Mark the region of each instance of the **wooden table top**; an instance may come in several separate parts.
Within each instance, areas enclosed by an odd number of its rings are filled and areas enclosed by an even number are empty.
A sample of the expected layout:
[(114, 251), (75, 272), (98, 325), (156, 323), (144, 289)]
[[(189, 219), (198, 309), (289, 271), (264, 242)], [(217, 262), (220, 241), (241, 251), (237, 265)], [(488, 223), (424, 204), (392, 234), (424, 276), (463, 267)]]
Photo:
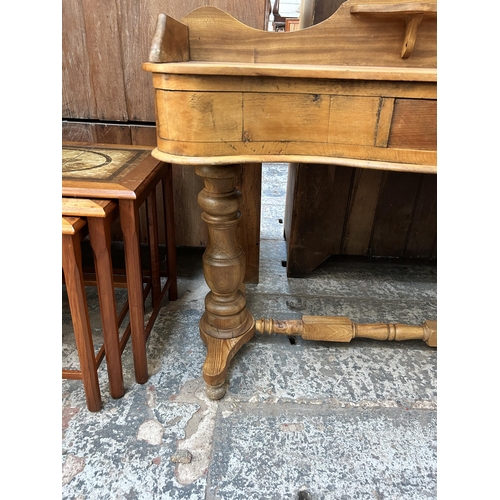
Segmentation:
[(143, 147), (120, 145), (94, 144), (71, 142), (62, 142), (62, 195), (92, 198), (115, 199), (136, 199), (152, 178), (156, 177), (163, 162), (151, 157), (151, 147)]
[(157, 123), (157, 148), (151, 153), (163, 161), (180, 165), (224, 165), (268, 162), (317, 163), (350, 167), (437, 174), (437, 1), (409, 2), (402, 0), (347, 0), (327, 20), (308, 28), (286, 33), (270, 32), (251, 28), (224, 11), (209, 5), (196, 9), (179, 21), (165, 14), (159, 14), (147, 62), (143, 63), (143, 70), (152, 73)]

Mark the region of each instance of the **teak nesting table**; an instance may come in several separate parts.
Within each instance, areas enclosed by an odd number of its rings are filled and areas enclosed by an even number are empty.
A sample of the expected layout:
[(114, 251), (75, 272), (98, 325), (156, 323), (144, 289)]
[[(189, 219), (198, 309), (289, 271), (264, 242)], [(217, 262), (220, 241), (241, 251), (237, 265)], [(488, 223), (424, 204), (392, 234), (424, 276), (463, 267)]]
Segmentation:
[(365, 168), (436, 174), (436, 105), (437, 101), (436, 30), (436, 1), (410, 3), (399, 0), (347, 0), (330, 19), (313, 27), (288, 33), (264, 32), (244, 25), (226, 13), (213, 7), (203, 7), (190, 13), (179, 22), (163, 14), (159, 15), (148, 61), (142, 69), (152, 73), (157, 117), (157, 146), (151, 155), (166, 162), (190, 166), (204, 179), (204, 187), (198, 198), (209, 233), (208, 245), (203, 258), (205, 278), (211, 290), (206, 297), (206, 309), (200, 321), (200, 334), (208, 349), (203, 371), (209, 397), (216, 399), (224, 395), (228, 363), (238, 350), (256, 332), (299, 334), (308, 339), (348, 342), (356, 336), (387, 340), (421, 339), (433, 346), (437, 345), (437, 321), (428, 321), (419, 326), (392, 324), (359, 325), (344, 317), (304, 317), (298, 321), (255, 320), (246, 307), (246, 299), (241, 287), (246, 260), (236, 236), (240, 195), (235, 188), (235, 178), (244, 164), (250, 162), (287, 162), (318, 163)]
[[(62, 196), (68, 198), (109, 200), (118, 205), (118, 214), (123, 235), (125, 258), (125, 267), (135, 376), (137, 383), (145, 383), (148, 379), (146, 351), (146, 341), (159, 311), (162, 299), (167, 291), (170, 300), (177, 300), (177, 285), (171, 165), (151, 156), (151, 148), (134, 146), (63, 142), (62, 181)], [(147, 210), (149, 243), (151, 258), (150, 284), (153, 310), (145, 325), (144, 301), (148, 288), (144, 289), (144, 283), (140, 251), (140, 232), (139, 209), (145, 201)], [(162, 187), (168, 275), (165, 284), (161, 287), (158, 249), (159, 239), (156, 189), (160, 183)], [(81, 210), (80, 204), (75, 204), (73, 211), (67, 215), (86, 216)], [(103, 236), (109, 244), (111, 237), (108, 230)], [(109, 245), (101, 248), (103, 253), (109, 252)]]

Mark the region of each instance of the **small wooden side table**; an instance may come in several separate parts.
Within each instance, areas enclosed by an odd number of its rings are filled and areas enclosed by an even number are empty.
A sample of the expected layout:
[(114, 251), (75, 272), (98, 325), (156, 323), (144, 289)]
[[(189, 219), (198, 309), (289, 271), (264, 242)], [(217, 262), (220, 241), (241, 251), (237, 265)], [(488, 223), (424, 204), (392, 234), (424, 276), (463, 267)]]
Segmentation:
[[(86, 218), (90, 240), (94, 256), (96, 277), (102, 325), (103, 337), (109, 384), (110, 396), (116, 399), (124, 395), (124, 387), (121, 354), (129, 335), (124, 334), (123, 347), (120, 346), (119, 321), (117, 315), (116, 302), (114, 292), (114, 280), (111, 253), (111, 223), (118, 215), (118, 207), (115, 202), (107, 200), (97, 200), (74, 198), (62, 198), (62, 215)], [(71, 293), (70, 288), (67, 295)]]
[[(121, 227), (123, 234), (127, 285), (135, 376), (137, 383), (145, 383), (148, 379), (146, 348), (146, 342), (159, 311), (162, 299), (168, 290), (169, 301), (177, 300), (177, 283), (171, 165), (151, 157), (151, 148), (134, 146), (63, 142), (62, 151), (62, 197), (95, 198), (117, 201)], [(148, 216), (148, 229), (152, 268), (155, 263), (159, 264), (158, 251), (159, 235), (156, 196), (156, 188), (160, 183), (162, 187), (164, 216), (164, 225), (167, 254), (167, 280), (161, 288), (159, 269), (151, 269), (153, 311), (145, 325), (144, 300), (143, 276), (140, 254), (140, 234), (139, 207), (145, 202)]]

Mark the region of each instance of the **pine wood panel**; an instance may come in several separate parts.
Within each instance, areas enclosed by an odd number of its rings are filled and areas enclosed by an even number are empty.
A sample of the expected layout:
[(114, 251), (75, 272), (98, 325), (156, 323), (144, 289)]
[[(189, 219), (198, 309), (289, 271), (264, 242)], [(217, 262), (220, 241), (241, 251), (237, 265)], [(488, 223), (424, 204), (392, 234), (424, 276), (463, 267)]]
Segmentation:
[(163, 161), (188, 165), (197, 164), (202, 157), (213, 164), (220, 164), (243, 163), (260, 161), (269, 162), (289, 161), (295, 159), (302, 159), (307, 163), (318, 163), (355, 165), (356, 161), (365, 168), (436, 173), (436, 152), (406, 149), (384, 148), (372, 146), (350, 145), (295, 141), (288, 142), (274, 141), (248, 141), (244, 140), (200, 142), (176, 141), (158, 138), (158, 147), (154, 154)]
[(389, 147), (398, 147), (435, 150), (437, 149), (437, 135), (436, 131), (437, 115), (437, 100), (396, 99), (394, 105), (394, 110), (391, 129), (388, 144)]
[[(183, 164), (193, 164), (203, 160), (218, 163), (291, 160), (293, 156), (302, 157), (304, 162), (326, 163), (341, 159), (365, 161), (366, 168), (378, 168), (369, 161), (395, 164), (383, 166), (395, 170), (426, 172), (434, 171), (436, 163), (435, 140), (436, 135), (435, 100), (396, 98), (389, 95), (397, 87), (390, 84), (386, 90), (382, 83), (370, 81), (355, 86), (356, 95), (351, 95), (348, 86), (340, 86), (341, 94), (334, 94), (332, 89), (322, 94), (304, 92), (304, 86), (310, 82), (316, 87), (314, 79), (298, 79), (299, 92), (295, 92), (295, 86), (288, 80), (283, 86), (287, 87), (287, 93), (267, 92), (271, 86), (263, 77), (257, 77), (263, 88), (259, 90), (247, 80), (249, 89), (242, 88), (243, 80), (236, 76), (223, 79), (216, 75), (197, 75), (197, 86), (215, 90), (196, 91), (182, 90), (175, 84), (176, 90), (157, 89), (156, 96), (158, 115), (158, 148), (155, 152), (162, 160)], [(424, 90), (424, 95), (432, 94), (427, 87), (436, 87), (435, 83), (418, 82), (405, 88), (414, 96), (418, 95), (416, 89)], [(157, 72), (163, 67), (177, 67), (177, 63), (163, 64), (152, 65)], [(153, 80), (165, 87), (167, 78)], [(212, 78), (224, 86), (217, 91)], [(408, 139), (411, 130), (422, 131)], [(279, 84), (279, 78), (271, 77), (271, 81)], [(376, 88), (381, 96), (376, 96), (372, 87)], [(362, 87), (368, 95), (360, 94)], [(402, 89), (398, 87), (397, 94), (401, 95)]]
[[(190, 37), (190, 60), (197, 61), (309, 64), (312, 60), (319, 64), (345, 64), (365, 66), (424, 67), (436, 67), (436, 18), (424, 18), (419, 27), (419, 38), (410, 60), (401, 58), (401, 50), (405, 34), (405, 21), (403, 17), (387, 16), (378, 17), (350, 14), (352, 1), (339, 6), (337, 15), (314, 27), (316, 35), (310, 36), (303, 29), (284, 33), (270, 32), (262, 33), (244, 26), (225, 12), (215, 9), (196, 10), (181, 20), (197, 35)], [(364, 0), (368, 3), (387, 3), (382, 0)], [(337, 50), (318, 50), (333, 46)]]
[(344, 144), (353, 144), (371, 146), (376, 143), (376, 135), (381, 99), (376, 97), (350, 96), (331, 96), (328, 130), (328, 142), (334, 142)]
[(323, 96), (311, 94), (297, 94), (249, 93), (243, 95), (243, 116), (239, 123), (241, 133), (246, 141), (256, 142), (267, 141), (297, 142), (328, 141), (328, 125), (330, 105), (328, 96)]
[(63, 27), (62, 34), (62, 118), (84, 118), (96, 116), (96, 105), (90, 78), (89, 58), (86, 43), (84, 18), (81, 0), (67, 0), (62, 3), (62, 23)]
[[(165, 138), (169, 141), (194, 142), (202, 141), (213, 142), (220, 142), (222, 137), (227, 141), (237, 141), (241, 139), (242, 135), (241, 125), (242, 121), (242, 95), (238, 93), (202, 92), (193, 93), (189, 92), (169, 92), (157, 91), (158, 119), (158, 133), (159, 137)], [(187, 122), (192, 126), (188, 129), (178, 129), (177, 124)], [(210, 123), (212, 127), (204, 127), (206, 122)], [(230, 109), (230, 114), (226, 111)]]
[[(333, 70), (329, 71), (318, 65), (313, 66), (325, 78), (309, 79), (298, 79), (284, 76), (279, 65), (265, 66), (267, 73), (278, 72), (279, 76), (267, 75), (263, 77), (258, 76), (228, 75), (234, 68), (239, 68), (242, 74), (245, 69), (248, 73), (258, 65), (237, 65), (230, 68), (226, 65), (224, 69), (226, 75), (211, 74), (209, 79), (201, 79), (195, 74), (170, 74), (153, 73), (153, 83), (156, 88), (164, 90), (201, 91), (215, 91), (223, 88), (230, 89), (234, 92), (289, 93), (293, 88), (293, 93), (371, 96), (386, 96), (411, 98), (436, 99), (437, 95), (436, 85), (425, 81), (420, 82), (412, 81), (388, 81), (378, 82), (374, 80), (369, 81), (340, 79), (330, 80), (325, 77), (329, 74), (333, 74)], [(380, 75), (373, 71), (368, 72), (359, 68), (348, 68), (336, 67), (334, 76), (345, 77), (353, 72), (359, 75), (375, 77)], [(426, 74), (428, 78), (435, 77), (435, 72), (419, 72), (415, 74)], [(297, 70), (298, 66), (286, 65), (286, 71)], [(195, 67), (202, 68), (201, 63), (190, 63), (189, 68)], [(171, 63), (168, 68), (170, 72), (174, 68), (181, 69), (181, 67)], [(184, 66), (184, 70), (188, 70), (188, 66)], [(399, 71), (392, 76), (398, 76)], [(312, 66), (307, 66), (309, 71)]]

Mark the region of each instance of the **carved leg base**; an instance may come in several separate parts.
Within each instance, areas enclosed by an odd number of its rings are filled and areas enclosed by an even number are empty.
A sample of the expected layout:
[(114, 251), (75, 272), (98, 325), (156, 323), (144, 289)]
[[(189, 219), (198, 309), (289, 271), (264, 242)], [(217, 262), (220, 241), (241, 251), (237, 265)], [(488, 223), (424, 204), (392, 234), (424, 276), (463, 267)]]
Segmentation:
[(252, 328), (242, 335), (238, 337), (227, 339), (221, 339), (213, 337), (200, 330), (201, 337), (207, 348), (207, 354), (203, 369), (203, 376), (206, 383), (206, 392), (208, 397), (213, 400), (221, 399), (226, 394), (226, 379), (229, 363), (242, 346), (254, 336), (255, 329), (253, 325)]

